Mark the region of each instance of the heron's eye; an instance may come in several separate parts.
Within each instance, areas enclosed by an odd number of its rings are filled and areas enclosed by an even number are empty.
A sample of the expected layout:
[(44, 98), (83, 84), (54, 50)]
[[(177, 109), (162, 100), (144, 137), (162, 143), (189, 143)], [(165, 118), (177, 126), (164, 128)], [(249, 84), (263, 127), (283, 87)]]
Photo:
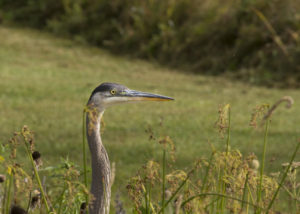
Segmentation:
[(113, 89), (109, 92), (113, 95), (116, 94), (116, 90), (114, 89)]

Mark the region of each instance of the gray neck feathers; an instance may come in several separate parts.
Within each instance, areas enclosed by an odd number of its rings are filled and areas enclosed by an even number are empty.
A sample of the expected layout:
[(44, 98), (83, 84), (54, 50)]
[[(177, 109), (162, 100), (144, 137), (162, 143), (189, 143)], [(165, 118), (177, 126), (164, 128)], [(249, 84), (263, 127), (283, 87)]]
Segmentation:
[(92, 177), (91, 192), (92, 196), (89, 207), (89, 214), (109, 214), (109, 210), (111, 194), (110, 175), (111, 177), (110, 166), (110, 162), (106, 151), (102, 143), (100, 133), (100, 126), (101, 118), (104, 112), (94, 109), (92, 111), (87, 113), (86, 120), (86, 128), (87, 138), (91, 155), (92, 165)]

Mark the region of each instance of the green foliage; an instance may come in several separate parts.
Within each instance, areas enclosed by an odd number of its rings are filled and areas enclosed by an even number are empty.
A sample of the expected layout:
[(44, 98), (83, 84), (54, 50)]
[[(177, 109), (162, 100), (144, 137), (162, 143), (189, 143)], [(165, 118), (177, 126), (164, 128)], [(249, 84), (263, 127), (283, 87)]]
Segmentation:
[[(293, 198), (295, 204), (291, 203), (288, 209), (290, 213), (297, 213), (299, 208), (299, 200), (298, 196), (289, 196), (292, 198), (281, 197), (277, 198), (279, 191), (284, 192), (281, 187), (285, 183), (285, 188), (293, 188), (292, 192), (299, 194), (300, 186), (290, 185), (298, 179), (296, 169), (300, 166), (300, 162), (294, 162), (295, 158), (300, 146), (300, 140), (298, 143), (289, 163), (282, 164), (286, 167), (280, 172), (270, 176), (264, 173), (266, 142), (266, 137), (268, 134), (269, 118), (267, 118), (264, 141), (262, 145), (264, 151), (261, 159), (262, 167), (253, 153), (245, 157), (241, 154), (239, 150), (233, 150), (229, 149), (230, 137), (230, 105), (228, 104), (220, 108), (217, 126), (221, 134), (224, 129), (227, 129), (226, 151), (217, 151), (213, 149), (210, 159), (202, 158), (198, 159), (188, 171), (180, 170), (172, 167), (173, 159), (174, 144), (170, 137), (160, 138), (159, 143), (163, 145), (163, 152), (161, 164), (153, 160), (149, 160), (128, 183), (127, 189), (134, 206), (131, 212), (140, 214), (161, 213), (200, 213), (258, 213), (272, 213), (283, 208), (274, 204), (275, 199), (279, 200), (281, 205), (288, 203), (284, 200), (289, 200)], [(170, 145), (170, 149), (168, 154), (166, 145)], [(168, 164), (168, 171), (164, 166)], [(266, 108), (263, 104), (260, 109)], [(293, 182), (284, 182), (285, 179)], [(253, 114), (257, 114), (257, 108)], [(153, 139), (153, 133), (149, 134)], [(261, 116), (260, 120), (265, 120)]]
[(46, 0), (39, 1), (35, 0), (20, 0), (16, 1), (2, 0), (0, 4), (4, 18), (9, 20), (47, 30), (62, 35), (68, 36), (80, 41), (108, 48), (116, 53), (129, 53), (136, 56), (151, 59), (156, 59), (161, 62), (169, 65), (183, 67), (198, 73), (219, 74), (224, 73), (254, 83), (276, 86), (283, 86), (298, 87), (300, 80), (300, 69), (298, 61), (300, 54), (300, 44), (299, 35), (300, 31), (299, 18), (300, 4), (296, 1), (261, 0), (225, 1), (216, 0), (212, 1), (206, 0), (168, 0), (164, 1), (156, 0), (141, 1), (137, 0)]
[[(163, 152), (161, 164), (153, 160), (149, 160), (128, 183), (127, 188), (131, 201), (132, 213), (143, 214), (155, 213), (159, 214), (172, 213), (198, 214), (207, 213), (260, 213), (276, 212), (285, 208), (291, 213), (297, 213), (299, 209), (299, 200), (300, 187), (297, 183), (299, 178), (296, 168), (300, 167), (300, 163), (294, 161), (300, 145), (300, 140), (289, 162), (282, 165), (286, 167), (275, 176), (263, 174), (265, 152), (263, 153), (261, 173), (259, 173), (259, 162), (254, 154), (243, 157), (239, 150), (232, 150), (228, 148), (230, 141), (230, 108), (227, 104), (220, 113), (218, 127), (226, 128), (228, 133), (226, 151), (213, 150), (210, 159), (201, 157), (186, 171), (173, 168), (175, 145), (169, 136), (156, 138)], [(88, 191), (82, 182), (84, 172), (68, 160), (64, 160), (56, 166), (43, 166), (41, 156), (37, 148), (33, 132), (25, 125), (20, 132), (15, 132), (9, 142), (1, 145), (0, 159), (1, 163), (0, 172), (1, 177), (0, 188), (2, 195), (0, 199), (0, 213), (7, 214), (13, 209), (24, 207), (27, 213), (36, 213), (45, 211), (49, 214), (62, 213), (82, 213), (86, 207), (82, 206), (89, 195)], [(21, 161), (17, 157), (24, 146), (30, 161)], [(289, 197), (279, 197), (279, 193), (289, 192)], [(267, 137), (269, 124), (267, 120), (265, 134)], [(39, 174), (43, 174), (43, 184), (41, 183)], [(274, 204), (275, 199), (279, 200), (278, 205)], [(32, 165), (28, 170), (26, 164)], [(292, 199), (295, 203), (288, 203)], [(263, 146), (266, 150), (266, 141)], [(119, 209), (123, 210), (122, 204)], [(149, 133), (152, 138), (153, 133)], [(281, 206), (288, 205), (288, 207)]]
[[(81, 183), (80, 178), (81, 173), (78, 166), (68, 160), (62, 160), (60, 164), (56, 166), (51, 166), (43, 167), (41, 154), (36, 149), (36, 147), (33, 132), (29, 130), (27, 126), (24, 126), (20, 132), (16, 132), (9, 142), (1, 145), (3, 149), (0, 154), (3, 162), (0, 169), (1, 176), (5, 175), (7, 179), (6, 183), (0, 186), (0, 190), (3, 197), (1, 197), (0, 213), (5, 214), (10, 213), (10, 209), (15, 206), (22, 207), (29, 213), (37, 213), (41, 210), (45, 210), (48, 213), (79, 213), (80, 207), (85, 200), (85, 196), (89, 194), (85, 186)], [(25, 147), (26, 152), (28, 155), (28, 162), (23, 158), (20, 159), (17, 154), (22, 153), (22, 147)], [(41, 173), (43, 176), (43, 182), (41, 182), (40, 175)]]
[[(59, 39), (45, 33), (27, 29), (0, 27), (0, 69), (1, 109), (0, 113), (1, 135), (1, 142), (7, 142), (14, 130), (22, 124), (28, 124), (35, 132), (36, 147), (41, 153), (45, 168), (50, 167), (64, 166), (62, 158), (68, 157), (81, 174), (83, 168), (75, 166), (81, 164), (82, 153), (81, 132), (82, 109), (92, 89), (103, 81), (119, 82), (135, 89), (166, 94), (176, 99), (175, 103), (149, 103), (120, 106), (107, 110), (104, 117), (105, 125), (103, 140), (112, 162), (116, 162), (116, 177), (112, 193), (120, 192), (121, 200), (127, 209), (133, 206), (126, 195), (125, 183), (141, 165), (151, 159), (161, 163), (161, 152), (154, 144), (152, 139), (149, 143), (146, 131), (151, 127), (155, 137), (168, 134), (172, 137), (176, 146), (176, 159), (172, 169), (168, 168), (170, 157), (168, 153), (167, 176), (175, 168), (187, 173), (192, 162), (199, 156), (209, 162), (211, 142), (219, 152), (223, 152), (226, 142), (219, 139), (213, 124), (218, 118), (216, 112), (220, 103), (231, 103), (231, 135), (229, 148), (238, 148), (245, 159), (252, 151), (261, 158), (263, 136), (259, 127), (257, 116), (253, 116), (258, 126), (256, 130), (249, 128), (250, 112), (257, 103), (272, 103), (280, 97), (288, 94), (294, 98), (295, 102), (292, 108), (287, 110), (281, 105), (273, 114), (270, 129), (266, 159), (265, 175), (281, 170), (281, 163), (288, 161), (295, 149), (295, 143), (300, 135), (298, 124), (300, 120), (300, 91), (293, 89), (284, 90), (263, 88), (226, 80), (221, 78), (198, 75), (184, 75), (174, 70), (163, 68), (143, 61), (113, 56), (100, 49), (76, 44), (68, 40)], [(295, 178), (294, 172), (299, 173), (299, 169), (290, 171), (278, 196), (283, 198), (287, 195), (292, 199), (299, 198), (299, 191), (294, 193), (293, 189), (299, 182), (299, 176)], [(29, 166), (25, 151), (16, 155), (21, 159), (17, 162)], [(152, 201), (160, 201), (161, 195), (152, 190)], [(226, 138), (226, 124), (217, 123)], [(54, 195), (61, 195), (63, 191), (61, 184)], [(297, 201), (290, 200), (295, 211)], [(201, 176), (206, 174), (207, 168), (201, 171)], [(48, 177), (47, 172), (46, 184), (51, 186)], [(58, 198), (51, 198), (52, 205)], [(275, 206), (281, 204), (275, 199)], [(40, 173), (43, 181), (43, 169)], [(284, 202), (281, 206), (290, 206)], [(255, 121), (251, 121), (251, 125), (255, 125)], [(206, 181), (210, 182), (209, 174)], [(173, 188), (176, 192), (176, 182)], [(161, 190), (160, 183), (157, 189)], [(248, 208), (245, 202), (244, 209)], [(209, 197), (222, 197), (214, 195)], [(79, 181), (83, 181), (82, 175)]]

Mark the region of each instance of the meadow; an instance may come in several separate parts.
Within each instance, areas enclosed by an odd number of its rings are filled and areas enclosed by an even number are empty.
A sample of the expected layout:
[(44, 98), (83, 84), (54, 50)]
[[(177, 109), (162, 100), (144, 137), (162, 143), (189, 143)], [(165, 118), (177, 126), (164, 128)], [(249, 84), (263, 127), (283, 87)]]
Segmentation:
[(215, 125), (218, 118), (218, 109), (220, 105), (231, 104), (231, 148), (239, 149), (243, 154), (255, 153), (260, 158), (263, 146), (263, 131), (249, 126), (251, 114), (256, 106), (262, 104), (272, 104), (285, 95), (291, 96), (296, 101), (291, 109), (285, 109), (283, 105), (276, 110), (271, 120), (266, 160), (266, 169), (267, 173), (280, 171), (282, 163), (288, 162), (294, 150), (300, 134), (298, 122), (300, 118), (299, 89), (279, 89), (254, 86), (220, 77), (186, 74), (159, 65), (125, 57), (115, 56), (101, 49), (63, 39), (56, 38), (48, 34), (32, 30), (0, 26), (0, 103), (1, 107), (0, 116), (0, 139), (1, 143), (7, 142), (15, 131), (20, 130), (24, 123), (35, 132), (36, 146), (42, 155), (45, 166), (58, 164), (62, 158), (67, 158), (81, 166), (82, 152), (81, 146), (82, 136), (82, 111), (92, 90), (102, 82), (116, 82), (127, 86), (133, 89), (162, 94), (175, 98), (174, 102), (161, 103), (151, 102), (118, 106), (107, 110), (104, 116), (105, 127), (102, 139), (108, 151), (111, 161), (116, 163), (116, 176), (113, 191), (121, 190), (122, 195), (126, 194), (125, 187), (129, 178), (134, 175), (141, 165), (151, 158), (155, 160), (161, 157), (161, 151), (157, 148), (155, 140), (148, 140), (151, 130), (156, 138), (160, 136), (170, 136), (176, 146), (176, 168), (185, 169), (190, 167), (195, 159), (201, 157), (208, 157), (213, 147), (220, 149), (224, 149), (226, 145), (224, 139), (220, 138)]

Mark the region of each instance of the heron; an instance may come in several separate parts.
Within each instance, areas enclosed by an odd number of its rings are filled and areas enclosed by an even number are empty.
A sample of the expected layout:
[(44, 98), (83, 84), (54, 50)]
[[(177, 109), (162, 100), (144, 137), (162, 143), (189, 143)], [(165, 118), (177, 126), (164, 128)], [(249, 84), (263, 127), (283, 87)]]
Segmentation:
[(100, 129), (101, 119), (106, 108), (118, 104), (142, 101), (167, 101), (174, 100), (173, 98), (161, 95), (138, 91), (130, 89), (123, 85), (115, 83), (103, 83), (94, 89), (87, 103), (86, 126), (86, 131), (87, 139), (91, 155), (91, 162), (92, 174), (91, 189), (90, 191), (92, 195), (91, 203), (89, 205), (89, 214), (109, 214), (111, 193), (111, 180), (110, 163), (108, 155), (104, 146), (101, 140)]

